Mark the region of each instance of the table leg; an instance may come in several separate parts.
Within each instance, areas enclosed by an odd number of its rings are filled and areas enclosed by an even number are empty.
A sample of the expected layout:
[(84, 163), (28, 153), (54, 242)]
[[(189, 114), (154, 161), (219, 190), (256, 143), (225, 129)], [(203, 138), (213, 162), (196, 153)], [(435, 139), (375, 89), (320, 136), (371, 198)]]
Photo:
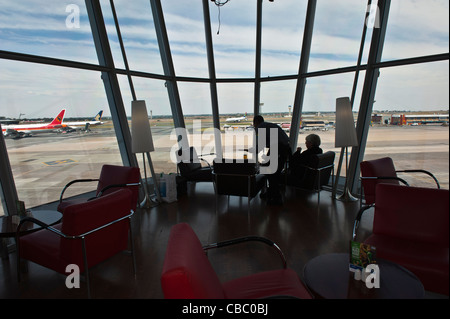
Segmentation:
[(1, 238), (0, 243), (0, 255), (2, 259), (7, 260), (9, 259), (8, 246), (9, 240), (6, 238)]

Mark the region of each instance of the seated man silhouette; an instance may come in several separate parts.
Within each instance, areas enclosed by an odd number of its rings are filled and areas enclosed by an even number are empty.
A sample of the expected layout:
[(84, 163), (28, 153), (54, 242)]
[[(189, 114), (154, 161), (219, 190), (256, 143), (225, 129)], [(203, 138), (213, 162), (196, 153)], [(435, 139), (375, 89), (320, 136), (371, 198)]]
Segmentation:
[(297, 150), (292, 156), (290, 160), (290, 173), (288, 177), (288, 184), (293, 185), (300, 185), (301, 182), (305, 174), (306, 169), (305, 166), (311, 166), (314, 155), (322, 154), (323, 152), (321, 148), (320, 149), (321, 140), (319, 136), (315, 134), (309, 134), (305, 139), (306, 150), (302, 152), (302, 148), (300, 146)]
[(270, 174), (266, 174), (268, 181), (268, 187), (267, 192), (260, 195), (263, 198), (267, 198), (269, 205), (283, 205), (280, 187), (281, 173), (287, 159), (291, 153), (291, 149), (289, 143), (289, 138), (286, 134), (280, 127), (280, 126), (274, 123), (266, 122), (262, 116), (258, 115), (253, 118), (253, 124), (257, 136), (264, 133), (265, 135), (264, 145), (260, 145), (256, 147), (259, 151), (260, 147), (265, 147), (269, 149), (268, 154), (269, 155), (271, 151), (271, 131), (276, 132), (276, 136), (272, 136), (273, 140), (277, 145), (277, 154), (273, 154), (269, 157), (273, 158), (277, 161), (276, 166), (276, 170)]

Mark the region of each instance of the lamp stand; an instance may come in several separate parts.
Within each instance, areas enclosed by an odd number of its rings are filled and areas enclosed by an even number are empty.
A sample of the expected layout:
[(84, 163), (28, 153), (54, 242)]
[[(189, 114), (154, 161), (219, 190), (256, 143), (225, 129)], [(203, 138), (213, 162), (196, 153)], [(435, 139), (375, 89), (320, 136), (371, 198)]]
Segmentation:
[[(348, 147), (345, 147), (346, 167), (346, 176), (344, 190), (343, 194), (336, 198), (337, 199), (344, 202), (348, 202), (357, 201), (357, 197), (356, 199), (351, 193), (348, 187)], [(341, 150), (341, 155), (338, 170), (340, 174), (340, 170), (342, 163), (342, 159), (343, 153)], [(337, 186), (337, 182), (336, 180), (336, 184)], [(343, 146), (342, 151), (344, 148)]]
[(158, 182), (157, 181), (156, 176), (154, 172), (153, 165), (150, 156), (149, 152), (146, 152), (147, 156), (147, 159), (149, 163), (151, 174), (153, 178), (154, 182), (154, 187), (157, 198), (157, 201), (152, 200), (149, 195), (147, 180), (147, 177), (145, 161), (145, 153), (142, 153), (143, 157), (143, 162), (145, 179), (144, 186), (145, 199), (140, 203), (140, 207), (143, 208), (149, 208), (157, 206), (162, 200), (160, 195)]

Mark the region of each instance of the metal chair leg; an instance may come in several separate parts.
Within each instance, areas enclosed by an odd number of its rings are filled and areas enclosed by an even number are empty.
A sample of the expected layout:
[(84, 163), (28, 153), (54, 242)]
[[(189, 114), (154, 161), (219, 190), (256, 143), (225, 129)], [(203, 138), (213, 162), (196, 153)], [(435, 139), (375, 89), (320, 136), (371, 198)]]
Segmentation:
[(81, 238), (82, 242), (82, 248), (84, 264), (86, 281), (87, 286), (88, 298), (89, 299), (91, 299), (90, 284), (89, 272), (87, 258), (86, 251), (85, 238), (83, 237)]

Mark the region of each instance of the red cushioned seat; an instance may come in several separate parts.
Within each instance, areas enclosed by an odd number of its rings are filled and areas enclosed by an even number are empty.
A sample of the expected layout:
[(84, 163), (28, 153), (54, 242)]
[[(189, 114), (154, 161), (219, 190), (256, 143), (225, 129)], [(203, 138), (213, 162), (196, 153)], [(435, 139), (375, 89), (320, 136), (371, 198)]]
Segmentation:
[(377, 251), (377, 257), (394, 261), (406, 268), (416, 275), (420, 279), (426, 290), (448, 295), (449, 289), (448, 285), (449, 279), (449, 248), (441, 245), (432, 245), (425, 243), (410, 241), (399, 239), (389, 236), (373, 235), (364, 242), (379, 248)]
[(289, 297), (293, 297), (301, 299), (311, 299), (310, 293), (305, 289), (296, 272), (291, 269), (280, 269), (278, 270), (268, 271), (232, 280), (223, 284), (223, 288), (227, 299), (255, 299), (282, 296)]
[(449, 294), (449, 191), (441, 189), (423, 188), (386, 184), (378, 184), (376, 188), (376, 195), (373, 229), (373, 234), (364, 241), (377, 248), (377, 257), (393, 261), (403, 266), (415, 274), (421, 281), (424, 286), (425, 290), (447, 295)]
[(174, 225), (171, 231), (164, 262), (161, 278), (161, 285), (165, 298), (172, 299), (243, 299), (264, 298), (280, 296), (299, 298), (312, 298), (295, 272), (290, 269), (283, 269), (264, 272), (236, 279), (222, 284), (210, 263), (196, 234), (187, 223)]
[[(79, 204), (75, 204), (67, 207), (60, 223), (55, 226), (45, 228), (30, 234), (20, 236), (18, 242), (18, 258), (25, 259), (66, 275), (66, 267), (71, 264), (77, 265), (81, 272), (86, 272), (85, 264), (89, 268), (128, 248), (130, 218), (133, 212), (129, 210), (132, 193), (129, 189), (123, 188), (104, 196)], [(26, 222), (39, 222), (33, 219), (24, 219), (19, 226)], [(85, 245), (85, 256), (82, 243), (84, 239)]]

